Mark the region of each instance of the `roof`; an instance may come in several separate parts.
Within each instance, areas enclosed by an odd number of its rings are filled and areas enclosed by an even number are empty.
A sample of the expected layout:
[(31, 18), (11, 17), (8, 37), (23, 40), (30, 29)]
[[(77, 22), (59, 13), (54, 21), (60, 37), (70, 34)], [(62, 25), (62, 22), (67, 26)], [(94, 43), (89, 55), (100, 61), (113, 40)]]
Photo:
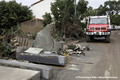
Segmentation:
[(29, 20), (19, 23), (21, 24), (29, 22), (34, 20), (38, 20), (43, 21), (43, 19), (35, 18), (30, 20)]
[(90, 18), (106, 18), (110, 16), (108, 16), (90, 16)]
[(32, 4), (31, 5), (31, 6), (35, 6), (34, 5), (39, 3), (43, 1), (44, 0), (40, 0)]

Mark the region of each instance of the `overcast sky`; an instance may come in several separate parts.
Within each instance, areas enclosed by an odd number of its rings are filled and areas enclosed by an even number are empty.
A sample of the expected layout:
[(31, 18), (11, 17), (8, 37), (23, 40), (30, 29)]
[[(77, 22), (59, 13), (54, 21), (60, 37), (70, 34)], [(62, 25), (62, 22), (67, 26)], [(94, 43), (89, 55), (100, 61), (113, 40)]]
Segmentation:
[[(87, 6), (92, 6), (94, 8), (99, 8), (97, 7), (101, 4), (104, 4), (105, 1), (108, 1), (106, 0), (86, 0), (89, 1), (89, 5)], [(40, 0), (15, 0), (19, 3), (22, 3), (24, 5), (28, 5), (29, 6), (33, 3), (38, 1)], [(4, 0), (7, 1), (11, 1), (9, 0)], [(2, 0), (0, 0), (0, 1), (1, 1)]]

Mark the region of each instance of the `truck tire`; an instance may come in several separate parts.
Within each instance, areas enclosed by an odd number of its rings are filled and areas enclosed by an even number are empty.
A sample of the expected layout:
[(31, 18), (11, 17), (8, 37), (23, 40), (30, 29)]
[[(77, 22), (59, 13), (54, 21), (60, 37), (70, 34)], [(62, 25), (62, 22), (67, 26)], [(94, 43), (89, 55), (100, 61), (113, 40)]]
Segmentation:
[(90, 36), (90, 41), (94, 41), (94, 36)]
[(86, 41), (88, 42), (92, 41), (90, 39), (90, 36), (86, 36)]
[(110, 35), (108, 36), (106, 36), (106, 42), (109, 43), (110, 43)]

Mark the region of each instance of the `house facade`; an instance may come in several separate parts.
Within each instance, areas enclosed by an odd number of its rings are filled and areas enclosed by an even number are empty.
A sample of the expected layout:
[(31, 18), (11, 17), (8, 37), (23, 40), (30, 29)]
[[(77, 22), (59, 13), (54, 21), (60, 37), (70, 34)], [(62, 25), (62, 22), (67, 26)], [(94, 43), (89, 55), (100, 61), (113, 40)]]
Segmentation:
[(36, 18), (43, 19), (42, 15), (43, 16), (47, 11), (47, 13), (51, 13), (50, 7), (51, 9), (51, 3), (55, 2), (57, 0), (40, 0), (40, 1), (33, 3), (30, 8), (32, 10), (33, 14), (35, 17)]

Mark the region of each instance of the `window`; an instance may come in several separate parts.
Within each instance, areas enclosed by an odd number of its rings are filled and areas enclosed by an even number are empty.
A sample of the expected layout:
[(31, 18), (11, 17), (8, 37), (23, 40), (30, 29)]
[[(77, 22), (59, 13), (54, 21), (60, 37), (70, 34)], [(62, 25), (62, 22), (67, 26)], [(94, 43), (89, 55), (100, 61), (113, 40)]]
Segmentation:
[(91, 18), (90, 20), (90, 24), (108, 24), (107, 19), (108, 18)]

